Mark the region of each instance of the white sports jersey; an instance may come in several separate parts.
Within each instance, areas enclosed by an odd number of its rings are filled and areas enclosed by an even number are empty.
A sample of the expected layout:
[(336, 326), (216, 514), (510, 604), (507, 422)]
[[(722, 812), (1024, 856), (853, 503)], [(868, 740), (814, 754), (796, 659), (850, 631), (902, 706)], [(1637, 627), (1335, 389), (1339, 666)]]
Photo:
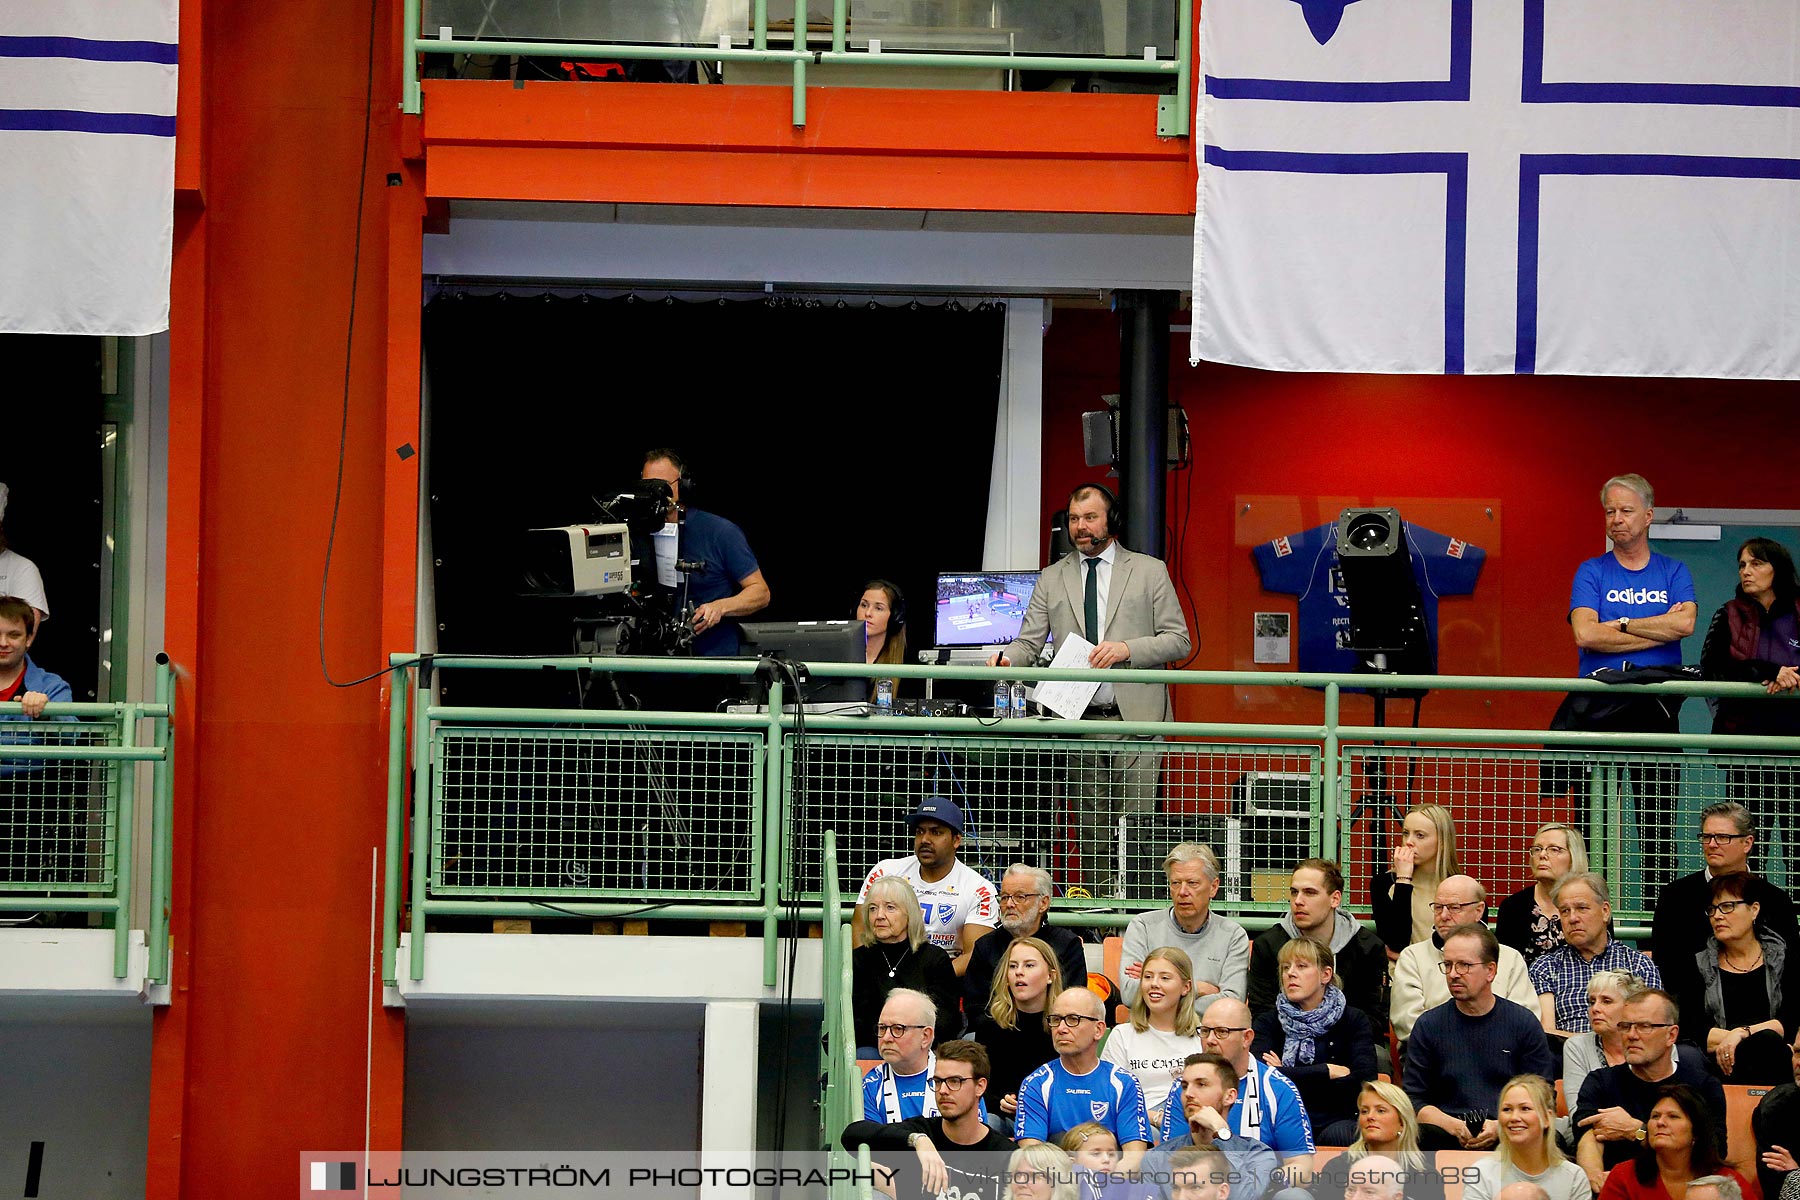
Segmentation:
[(960, 933), (965, 923), (993, 929), (998, 923), (998, 902), (995, 888), (985, 878), (958, 861), (943, 878), (934, 882), (924, 882), (916, 855), (880, 861), (866, 878), (858, 899), (859, 904), (866, 902), (869, 885), (883, 876), (897, 875), (911, 884), (920, 903), (928, 940), (954, 958), (961, 954)]

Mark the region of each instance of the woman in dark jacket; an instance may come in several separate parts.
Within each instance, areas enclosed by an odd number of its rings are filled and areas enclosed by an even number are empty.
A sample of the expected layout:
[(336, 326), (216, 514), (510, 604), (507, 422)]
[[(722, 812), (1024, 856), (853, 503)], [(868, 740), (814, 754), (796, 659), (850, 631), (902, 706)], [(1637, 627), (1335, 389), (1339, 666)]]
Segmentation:
[(1438, 804), (1422, 804), (1411, 809), (1403, 818), (1401, 839), (1392, 851), (1391, 868), (1375, 875), (1371, 882), (1371, 909), (1376, 931), (1386, 946), (1391, 962), (1410, 944), (1428, 939), (1433, 931), (1432, 904), (1438, 882), (1462, 872), (1457, 859), (1455, 825), (1449, 810)]
[[(1707, 679), (1762, 683), (1770, 694), (1800, 690), (1800, 584), (1790, 552), (1779, 543), (1763, 537), (1744, 541), (1738, 552), (1739, 585), (1734, 596), (1715, 612), (1703, 644), (1701, 666)], [(1712, 732), (1723, 734), (1800, 736), (1800, 703), (1725, 698), (1717, 702)], [(1750, 804), (1767, 819), (1781, 819), (1769, 806), (1778, 799), (1789, 811), (1800, 784), (1800, 769), (1736, 766), (1727, 768), (1727, 781), (1733, 798)]]
[(1761, 905), (1744, 897), (1754, 876), (1738, 873), (1713, 878), (1708, 915), (1714, 933), (1695, 957), (1695, 971), (1686, 995), (1679, 998), (1683, 1039), (1704, 1047), (1716, 1072), (1731, 1084), (1777, 1084), (1793, 1080), (1789, 1047), (1800, 1023), (1800, 955), (1778, 935), (1755, 928)]
[(1283, 989), (1274, 1009), (1255, 1019), (1253, 1044), (1264, 1047), (1263, 1060), (1289, 1077), (1299, 1090), (1318, 1145), (1346, 1145), (1357, 1133), (1357, 1098), (1362, 1084), (1377, 1077), (1373, 1032), (1363, 1012), (1347, 1004), (1343, 991), (1334, 984), (1333, 956), (1328, 947), (1306, 936), (1287, 941), (1278, 955), (1278, 975)]
[(885, 876), (870, 885), (866, 898), (866, 916), (861, 944), (852, 952), (853, 1023), (859, 1058), (878, 1057), (875, 1027), (889, 991), (907, 987), (927, 994), (937, 1006), (935, 1040), (940, 1043), (961, 1033), (960, 985), (948, 954), (926, 940), (921, 909), (911, 885), (898, 876)]

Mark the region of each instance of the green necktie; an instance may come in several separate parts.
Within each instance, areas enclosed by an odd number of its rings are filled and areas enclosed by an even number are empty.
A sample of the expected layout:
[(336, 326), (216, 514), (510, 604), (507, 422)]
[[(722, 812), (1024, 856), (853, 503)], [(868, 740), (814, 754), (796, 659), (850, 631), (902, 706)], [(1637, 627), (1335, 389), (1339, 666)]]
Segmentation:
[(1097, 568), (1101, 561), (1099, 557), (1091, 557), (1084, 560), (1087, 570), (1084, 597), (1084, 614), (1087, 640), (1098, 646), (1100, 638), (1100, 627), (1097, 585)]

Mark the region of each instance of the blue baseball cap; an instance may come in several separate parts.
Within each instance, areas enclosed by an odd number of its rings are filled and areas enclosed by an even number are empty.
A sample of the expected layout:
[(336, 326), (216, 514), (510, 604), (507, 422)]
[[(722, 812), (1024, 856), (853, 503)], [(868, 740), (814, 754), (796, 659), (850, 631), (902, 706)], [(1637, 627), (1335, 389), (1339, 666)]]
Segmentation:
[(962, 810), (955, 802), (945, 798), (932, 797), (924, 800), (917, 809), (908, 816), (907, 821), (909, 830), (922, 820), (934, 820), (952, 828), (958, 835), (964, 832), (964, 816)]

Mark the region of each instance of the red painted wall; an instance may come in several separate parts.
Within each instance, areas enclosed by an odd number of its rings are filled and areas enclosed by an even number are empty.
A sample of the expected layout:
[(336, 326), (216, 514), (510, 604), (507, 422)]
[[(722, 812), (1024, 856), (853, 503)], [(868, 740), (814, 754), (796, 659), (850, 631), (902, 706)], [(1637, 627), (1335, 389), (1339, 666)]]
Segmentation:
[[(1440, 669), (1446, 673), (1564, 676), (1574, 673), (1575, 655), (1565, 618), (1574, 565), (1604, 549), (1597, 488), (1611, 474), (1637, 470), (1653, 482), (1662, 506), (1793, 507), (1797, 494), (1751, 464), (1791, 460), (1800, 450), (1800, 430), (1766, 416), (1800, 407), (1800, 384), (1569, 378), (1299, 375), (1187, 362), (1185, 333), (1175, 334), (1170, 347), (1172, 396), (1185, 408), (1194, 433), (1194, 468), (1170, 476), (1171, 509), (1187, 526), (1172, 555), (1176, 574), (1193, 599), (1190, 621), (1203, 640), (1195, 668), (1277, 671), (1251, 663), (1250, 612), (1294, 610), (1293, 598), (1263, 592), (1248, 553), (1254, 542), (1333, 519), (1344, 504), (1397, 503), (1408, 518), (1494, 551), (1473, 597), (1442, 601)], [(1062, 503), (1072, 483), (1095, 473), (1082, 465), (1079, 413), (1100, 408), (1099, 395), (1118, 391), (1118, 324), (1106, 311), (1058, 309), (1046, 337), (1044, 437), (1046, 511)], [(1493, 698), (1438, 692), (1425, 703), (1426, 724), (1542, 729), (1555, 705), (1555, 694)], [(1316, 697), (1280, 701), (1263, 689), (1180, 689), (1179, 716), (1197, 720), (1317, 720), (1322, 708)], [(1730, 414), (1740, 411), (1756, 422), (1753, 452)], [(1370, 702), (1348, 698), (1345, 719), (1367, 719)]]

